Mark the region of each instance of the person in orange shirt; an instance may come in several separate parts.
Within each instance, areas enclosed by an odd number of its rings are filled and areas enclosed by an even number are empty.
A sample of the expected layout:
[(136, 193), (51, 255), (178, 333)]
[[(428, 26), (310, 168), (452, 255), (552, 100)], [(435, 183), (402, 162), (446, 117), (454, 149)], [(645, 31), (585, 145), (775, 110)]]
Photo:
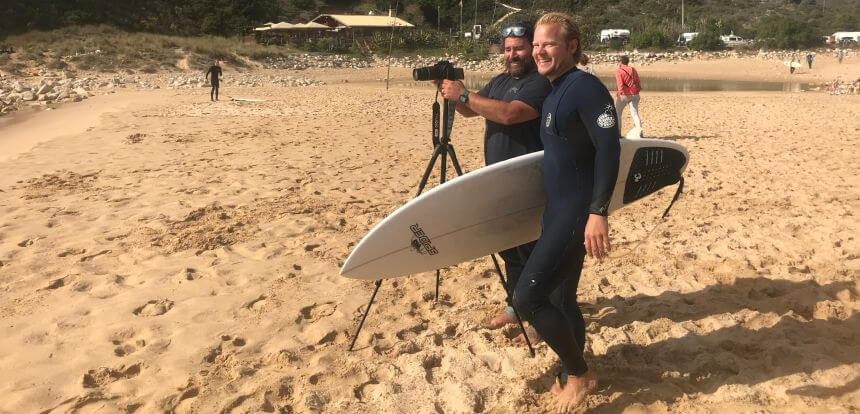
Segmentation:
[(621, 123), (624, 108), (629, 104), (631, 105), (631, 114), (636, 127), (642, 128), (642, 123), (638, 111), (638, 107), (640, 99), (639, 94), (641, 90), (640, 78), (637, 72), (633, 67), (629, 66), (629, 56), (622, 56), (620, 64), (616, 72), (617, 95), (616, 102), (616, 109), (618, 120), (619, 131), (621, 131)]

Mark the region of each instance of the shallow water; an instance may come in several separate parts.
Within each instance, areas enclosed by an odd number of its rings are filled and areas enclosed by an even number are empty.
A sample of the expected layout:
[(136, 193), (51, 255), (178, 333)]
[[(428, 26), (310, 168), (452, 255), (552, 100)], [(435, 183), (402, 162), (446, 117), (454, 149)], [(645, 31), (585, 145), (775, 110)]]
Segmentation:
[[(658, 92), (714, 92), (725, 91), (729, 92), (742, 91), (765, 91), (798, 92), (811, 89), (813, 85), (807, 83), (793, 82), (709, 80), (705, 79), (678, 79), (642, 77), (641, 81), (643, 90)], [(492, 76), (468, 76), (464, 79), (467, 89), (476, 90), (481, 88), (490, 80)], [(393, 79), (391, 85), (399, 87), (432, 87), (432, 82), (419, 82), (402, 79)], [(611, 92), (616, 90), (614, 77), (600, 76), (601, 80)]]

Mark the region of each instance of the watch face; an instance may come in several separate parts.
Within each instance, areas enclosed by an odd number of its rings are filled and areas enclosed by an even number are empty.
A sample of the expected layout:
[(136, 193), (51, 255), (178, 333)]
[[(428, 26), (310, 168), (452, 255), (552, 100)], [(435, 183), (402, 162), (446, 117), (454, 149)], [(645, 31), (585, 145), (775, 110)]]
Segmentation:
[(459, 96), (459, 101), (462, 103), (466, 103), (468, 99), (468, 92), (465, 92)]

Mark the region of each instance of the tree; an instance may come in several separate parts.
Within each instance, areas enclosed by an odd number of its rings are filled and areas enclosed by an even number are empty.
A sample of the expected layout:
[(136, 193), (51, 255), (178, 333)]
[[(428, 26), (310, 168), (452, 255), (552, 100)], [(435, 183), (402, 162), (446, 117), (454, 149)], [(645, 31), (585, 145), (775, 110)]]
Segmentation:
[(690, 49), (702, 51), (708, 51), (721, 50), (725, 48), (725, 43), (720, 39), (721, 22), (711, 19), (703, 19), (697, 26), (698, 35), (694, 39), (687, 43), (687, 45)]
[(821, 43), (821, 41), (817, 33), (818, 29), (811, 25), (791, 17), (783, 16), (768, 16), (758, 25), (757, 30), (756, 39), (766, 47), (777, 49), (795, 49), (800, 48), (813, 47)]

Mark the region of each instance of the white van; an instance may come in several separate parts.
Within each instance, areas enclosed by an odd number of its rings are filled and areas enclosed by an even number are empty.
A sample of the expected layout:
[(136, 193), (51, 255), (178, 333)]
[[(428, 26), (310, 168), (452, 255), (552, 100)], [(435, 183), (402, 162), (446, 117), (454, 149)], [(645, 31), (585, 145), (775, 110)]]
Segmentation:
[(833, 41), (838, 44), (843, 43), (856, 43), (860, 42), (860, 32), (837, 32), (833, 34)]
[(605, 43), (610, 41), (614, 39), (619, 39), (623, 42), (627, 42), (630, 37), (630, 31), (626, 29), (605, 29), (600, 31), (600, 39), (601, 43)]
[(678, 44), (682, 46), (685, 45), (692, 40), (698, 35), (698, 32), (686, 32), (688, 33), (683, 33), (679, 36), (678, 40)]

